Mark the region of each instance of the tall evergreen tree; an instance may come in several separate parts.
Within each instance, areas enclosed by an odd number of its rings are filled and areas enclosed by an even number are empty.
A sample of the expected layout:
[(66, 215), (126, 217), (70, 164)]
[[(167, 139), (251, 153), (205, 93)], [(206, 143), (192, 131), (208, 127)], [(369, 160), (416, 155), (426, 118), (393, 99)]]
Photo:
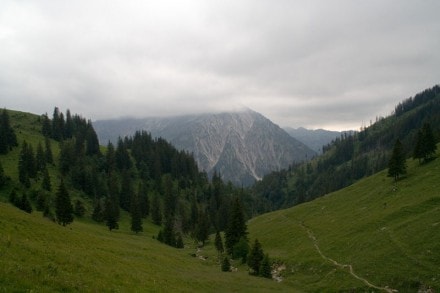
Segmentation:
[(247, 239), (247, 227), (245, 221), (243, 209), (240, 199), (236, 197), (232, 204), (232, 208), (226, 231), (225, 232), (225, 242), (226, 250), (228, 254), (232, 254), (234, 245), (238, 243), (241, 238)]
[(222, 261), (221, 268), (222, 271), (225, 272), (230, 272), (231, 268), (231, 263), (230, 265), (229, 257), (227, 256), (225, 256)]
[(45, 154), (40, 141), (37, 148), (36, 157), (36, 167), (37, 171), (42, 172), (46, 167), (46, 161)]
[(49, 164), (53, 164), (53, 155), (52, 153), (50, 139), (47, 137), (45, 137), (45, 155), (46, 163)]
[(98, 138), (96, 133), (94, 129), (93, 128), (91, 121), (89, 121), (87, 125), (86, 136), (85, 135), (86, 147), (86, 155), (100, 155), (100, 148)]
[(138, 196), (141, 214), (142, 217), (144, 218), (148, 216), (149, 215), (150, 207), (150, 203), (147, 190), (146, 191), (146, 186), (141, 181), (138, 186), (138, 190), (137, 194)]
[(72, 138), (74, 130), (74, 125), (70, 110), (68, 108), (66, 111), (66, 118), (64, 130), (64, 138), (68, 139), (71, 138)]
[(247, 258), (247, 263), (251, 270), (250, 274), (259, 275), (260, 273), (260, 268), (262, 261), (264, 257), (264, 253), (260, 243), (259, 243), (258, 239), (255, 239), (255, 241), (251, 249)]
[(391, 157), (389, 163), (388, 175), (389, 177), (393, 177), (396, 182), (399, 179), (400, 175), (406, 174), (406, 162), (402, 144), (398, 138), (395, 143)]
[(47, 168), (45, 167), (43, 171), (43, 176), (42, 185), (41, 185), (44, 190), (51, 191), (51, 182), (49, 173)]
[(120, 207), (124, 210), (126, 211), (130, 211), (130, 205), (131, 197), (132, 199), (134, 193), (131, 176), (130, 172), (128, 170), (124, 170), (122, 173), (121, 177), (121, 186), (119, 196)]
[(199, 210), (199, 214), (195, 232), (196, 240), (203, 243), (201, 244), (204, 246), (207, 239), (208, 241), (209, 235), (209, 229), (211, 225), (210, 224), (209, 214), (205, 211), (201, 210)]
[(9, 115), (6, 109), (3, 109), (3, 110), (0, 116), (0, 154), (4, 154), (8, 153), (11, 148), (16, 146), (18, 145), (16, 135), (13, 129), (10, 124)]
[(138, 195), (139, 194), (133, 193), (131, 203), (131, 230), (137, 234), (143, 231), (142, 223), (142, 219), (140, 203), (140, 199)]
[(57, 221), (64, 226), (73, 222), (73, 208), (68, 191), (67, 190), (62, 179), (59, 186), (56, 194), (55, 203), (55, 210)]
[(0, 161), (0, 188), (2, 188), (6, 183), (6, 176), (4, 172), (3, 166), (2, 165)]
[(431, 160), (434, 156), (437, 148), (433, 132), (430, 123), (425, 123), (422, 128), (422, 129), (418, 131), (417, 138), (414, 149), (413, 154), (413, 159), (419, 159), (419, 162), (427, 162)]
[(114, 197), (110, 196), (108, 196), (105, 200), (104, 213), (104, 217), (106, 224), (110, 231), (114, 229), (118, 229), (119, 227), (118, 223), (119, 217), (119, 207)]
[(107, 174), (111, 174), (112, 173), (116, 170), (116, 163), (115, 150), (113, 144), (109, 141), (107, 145), (107, 151), (105, 156), (106, 166), (105, 165)]
[(215, 240), (215, 246), (219, 256), (224, 252), (223, 242), (219, 231), (216, 231)]
[(58, 107), (55, 107), (54, 109), (52, 121), (52, 127), (51, 131), (52, 137), (54, 140), (60, 141), (63, 139), (64, 129), (64, 119), (62, 113), (61, 114)]
[(47, 113), (43, 115), (42, 116), (42, 133), (45, 138), (53, 137), (52, 136), (52, 127), (50, 119), (48, 117)]
[(265, 254), (265, 255), (261, 263), (260, 270), (259, 268), (260, 276), (262, 276), (262, 277), (271, 279), (272, 277), (272, 273), (270, 260), (268, 254)]
[(22, 148), (19, 155), (18, 169), (19, 175), (19, 180), (21, 184), (28, 188), (30, 187), (29, 171), (28, 168), (29, 163), (27, 162), (28, 156), (28, 147), (26, 141), (23, 141)]
[(151, 216), (152, 220), (155, 225), (161, 225), (162, 221), (162, 215), (160, 201), (159, 197), (157, 193), (154, 193), (151, 204)]

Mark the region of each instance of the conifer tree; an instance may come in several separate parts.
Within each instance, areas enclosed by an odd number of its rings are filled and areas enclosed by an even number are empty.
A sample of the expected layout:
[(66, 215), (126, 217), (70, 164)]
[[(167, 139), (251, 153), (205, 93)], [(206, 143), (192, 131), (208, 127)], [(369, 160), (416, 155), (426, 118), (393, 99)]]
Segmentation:
[(210, 220), (209, 217), (208, 213), (206, 211), (200, 210), (199, 212), (198, 221), (196, 227), (195, 235), (197, 241), (202, 242), (203, 247), (204, 246), (206, 241), (209, 237)]
[(221, 270), (224, 272), (230, 272), (231, 268), (231, 264), (230, 263), (228, 255), (227, 257), (226, 255), (223, 259), (221, 266)]
[(62, 178), (56, 194), (55, 203), (55, 210), (57, 221), (64, 226), (73, 222), (73, 207), (70, 198), (69, 194), (64, 184), (64, 182)]
[(28, 152), (27, 148), (28, 148), (26, 141), (23, 141), (22, 148), (19, 155), (18, 167), (19, 177), (19, 182), (28, 188), (30, 187), (29, 170), (28, 168), (29, 164), (27, 161), (28, 159)]
[(134, 192), (132, 182), (131, 175), (129, 171), (125, 169), (122, 173), (121, 178), (121, 186), (119, 194), (119, 200), (120, 206), (123, 210), (128, 211), (130, 211), (130, 201), (132, 197)]
[(6, 109), (3, 109), (3, 110), (0, 116), (0, 154), (5, 154), (9, 152), (11, 148), (16, 146), (18, 145), (16, 135), (13, 129), (10, 124), (9, 117), (9, 115)]
[(48, 137), (45, 137), (45, 155), (46, 163), (49, 164), (53, 164), (53, 156), (51, 148), (51, 144), (50, 141)]
[(263, 249), (262, 249), (261, 245), (258, 240), (259, 239), (255, 239), (255, 241), (247, 257), (247, 263), (251, 270), (250, 274), (259, 275), (261, 263), (264, 257)]
[(398, 138), (395, 143), (391, 157), (389, 163), (388, 175), (389, 177), (393, 177), (396, 182), (399, 179), (400, 175), (406, 174), (406, 162), (402, 144)]
[(138, 194), (134, 194), (132, 195), (131, 206), (131, 230), (137, 234), (143, 231), (142, 222), (142, 218), (141, 211), (140, 202)]
[(220, 234), (219, 231), (216, 231), (215, 240), (215, 246), (219, 256), (224, 252), (223, 242)]
[(43, 172), (46, 167), (46, 160), (42, 145), (40, 141), (37, 148), (36, 159), (36, 167), (37, 171), (42, 172)]
[(93, 128), (91, 121), (89, 121), (87, 125), (86, 135), (85, 139), (86, 143), (86, 155), (101, 155), (100, 150), (98, 138), (96, 133), (94, 129)]
[(47, 168), (45, 167), (43, 171), (43, 177), (42, 184), (41, 186), (44, 190), (51, 191), (51, 182), (49, 173)]
[(116, 202), (115, 201), (114, 197), (108, 196), (105, 201), (104, 214), (105, 221), (108, 228), (111, 232), (114, 229), (118, 229), (119, 227), (118, 223), (119, 217), (119, 208)]
[(245, 221), (242, 205), (238, 197), (232, 202), (232, 208), (230, 216), (227, 227), (225, 233), (225, 242), (226, 250), (228, 254), (232, 254), (234, 246), (239, 242), (241, 238), (247, 239), (247, 227)]
[(436, 150), (436, 145), (434, 135), (431, 127), (429, 123), (425, 123), (422, 128), (422, 129), (418, 131), (417, 138), (414, 149), (413, 154), (413, 159), (419, 159), (419, 163), (423, 161), (425, 163), (429, 161), (434, 157)]
[(157, 193), (154, 193), (151, 204), (151, 216), (153, 223), (157, 225), (161, 225), (162, 221), (162, 214), (161, 210), (160, 201)]
[(141, 217), (144, 218), (148, 216), (149, 214), (150, 207), (150, 203), (147, 191), (145, 185), (141, 181), (138, 186), (138, 190), (137, 194), (139, 201), (140, 209), (141, 213)]
[(6, 176), (4, 172), (3, 166), (2, 165), (0, 161), (0, 188), (4, 186), (6, 183)]
[(72, 138), (74, 130), (74, 125), (70, 110), (68, 108), (66, 111), (66, 118), (64, 130), (64, 138), (68, 139), (71, 138)]
[(106, 170), (107, 174), (111, 174), (112, 173), (116, 170), (116, 163), (115, 150), (113, 144), (109, 141), (107, 145), (107, 151), (105, 157), (106, 161)]
[(179, 232), (176, 240), (176, 248), (184, 248), (184, 245), (182, 236)]
[(19, 205), (19, 208), (24, 211), (28, 213), (31, 213), (32, 211), (32, 207), (30, 202), (27, 196), (26, 192), (25, 191), (22, 195)]
[(265, 254), (265, 255), (261, 263), (260, 270), (259, 268), (260, 274), (260, 276), (271, 279), (272, 278), (271, 265), (270, 260), (268, 254)]
[(42, 133), (45, 138), (48, 138), (52, 136), (52, 127), (50, 119), (48, 117), (47, 113), (43, 115), (42, 116)]
[(102, 222), (104, 219), (104, 209), (102, 206), (101, 200), (99, 199), (95, 199), (94, 204), (94, 208), (92, 214), (92, 219), (97, 222)]

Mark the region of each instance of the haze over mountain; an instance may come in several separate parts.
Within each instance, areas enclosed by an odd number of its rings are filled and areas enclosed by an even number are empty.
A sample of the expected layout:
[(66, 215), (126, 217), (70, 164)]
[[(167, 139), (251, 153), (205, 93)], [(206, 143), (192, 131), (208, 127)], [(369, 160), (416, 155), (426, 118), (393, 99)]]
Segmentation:
[(271, 171), (287, 168), (291, 163), (303, 161), (317, 154), (304, 144), (295, 139), (278, 126), (262, 115), (249, 109), (245, 109), (240, 111), (209, 114), (179, 116), (164, 118), (125, 119), (97, 121), (93, 123), (98, 135), (101, 144), (105, 144), (109, 141), (115, 142), (121, 136), (131, 135), (138, 130), (144, 130), (150, 132), (152, 136), (165, 138), (178, 148), (193, 153), (200, 168), (210, 173), (216, 171), (220, 172), (224, 180), (229, 180), (235, 184), (249, 185)]
[[(313, 130), (302, 127), (297, 128), (287, 127), (282, 128), (290, 135), (306, 145), (316, 152), (320, 154), (322, 153), (322, 147), (328, 144), (345, 132), (345, 131), (339, 132), (341, 131), (332, 131), (323, 129), (319, 129)], [(348, 133), (352, 133), (352, 131), (348, 131)]]

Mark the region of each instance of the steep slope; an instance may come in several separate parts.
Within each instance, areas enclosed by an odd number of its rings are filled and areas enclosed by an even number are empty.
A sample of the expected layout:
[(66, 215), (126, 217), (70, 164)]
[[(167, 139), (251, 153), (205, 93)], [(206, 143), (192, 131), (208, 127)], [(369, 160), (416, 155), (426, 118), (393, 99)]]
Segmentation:
[(196, 115), (166, 118), (126, 119), (103, 121), (96, 121), (94, 125), (101, 142), (114, 141), (117, 137), (131, 134), (135, 131), (141, 129), (146, 130), (156, 137), (162, 137), (168, 140), (179, 149), (183, 149), (193, 153), (199, 167), (210, 173), (216, 170), (221, 172), (223, 178), (237, 184), (249, 185), (271, 171), (286, 168), (292, 163), (302, 161), (315, 155), (314, 151), (288, 135), (285, 131), (260, 114), (248, 109), (240, 112)]
[(328, 292), (345, 291), (362, 292), (369, 291), (392, 292), (392, 288), (400, 292), (421, 292), (432, 287), (434, 293), (440, 291), (440, 272), (437, 267), (440, 262), (440, 196), (438, 191), (440, 179), (440, 159), (421, 166), (417, 161), (408, 161), (408, 177), (395, 183), (384, 171), (363, 180), (347, 188), (307, 203), (288, 209), (266, 214), (249, 221), (250, 238), (258, 238), (269, 254), (274, 258), (286, 264), (285, 282), (298, 286), (309, 292)]
[[(322, 153), (322, 147), (330, 143), (334, 140), (339, 137), (347, 131), (339, 132), (341, 131), (332, 131), (321, 129), (312, 130), (301, 127), (297, 128), (287, 127), (282, 128), (290, 135), (299, 141), (303, 143), (309, 147), (313, 150), (318, 153)], [(352, 131), (348, 131), (348, 133), (352, 133)]]

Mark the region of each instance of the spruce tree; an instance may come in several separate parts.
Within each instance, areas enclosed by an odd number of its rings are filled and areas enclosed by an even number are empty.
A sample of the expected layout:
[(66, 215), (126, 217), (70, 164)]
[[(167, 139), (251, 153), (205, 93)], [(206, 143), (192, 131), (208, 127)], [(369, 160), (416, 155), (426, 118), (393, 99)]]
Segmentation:
[(220, 234), (219, 231), (216, 231), (215, 240), (215, 246), (217, 251), (219, 255), (220, 256), (224, 251), (223, 242)]
[(46, 161), (45, 154), (40, 141), (38, 144), (36, 156), (36, 167), (37, 171), (42, 172), (43, 172), (46, 167)]
[(259, 243), (258, 239), (255, 239), (255, 241), (247, 257), (247, 263), (251, 270), (250, 274), (259, 275), (260, 273), (260, 269), (261, 263), (264, 257), (264, 255), (263, 250), (260, 243)]
[(399, 179), (400, 175), (406, 174), (406, 162), (402, 144), (398, 138), (395, 143), (391, 157), (389, 161), (388, 177), (393, 177), (396, 182)]
[(22, 145), (22, 148), (19, 155), (18, 168), (19, 182), (28, 188), (30, 187), (30, 183), (27, 158), (28, 160), (27, 151), (27, 144), (25, 140)]
[(45, 155), (46, 163), (49, 164), (53, 164), (53, 155), (52, 153), (50, 139), (47, 137), (45, 137)]
[(146, 185), (141, 182), (138, 186), (138, 190), (137, 194), (139, 201), (140, 209), (142, 218), (144, 218), (148, 216), (149, 215), (150, 207), (150, 203), (147, 191), (145, 186)]
[(0, 154), (5, 154), (9, 152), (11, 148), (16, 146), (18, 145), (16, 135), (13, 129), (10, 124), (9, 115), (6, 109), (3, 109), (3, 110), (0, 116)]
[(232, 209), (228, 223), (225, 233), (225, 242), (226, 250), (228, 254), (232, 254), (234, 246), (239, 242), (241, 238), (247, 239), (247, 227), (245, 221), (244, 214), (240, 198), (236, 197), (232, 204)]
[(117, 229), (119, 228), (118, 221), (119, 215), (118, 217), (119, 212), (119, 208), (117, 202), (115, 202), (115, 199), (109, 196), (110, 197), (107, 197), (105, 201), (104, 214), (105, 221), (108, 228), (111, 232), (113, 229)]
[(222, 261), (221, 268), (222, 271), (225, 272), (230, 272), (231, 268), (231, 266), (228, 256), (225, 256)]
[(43, 177), (42, 184), (41, 186), (44, 190), (51, 191), (51, 182), (49, 173), (47, 168), (45, 167), (43, 171)]
[(137, 234), (143, 231), (142, 223), (142, 219), (140, 203), (139, 197), (137, 194), (133, 194), (131, 202), (131, 230)]
[(152, 220), (155, 225), (161, 225), (162, 221), (162, 214), (161, 209), (160, 200), (157, 193), (154, 193), (151, 204), (151, 216)]
[(429, 123), (425, 123), (422, 129), (423, 139), (422, 148), (425, 162), (431, 160), (434, 156), (437, 148), (433, 132), (430, 124)]
[(42, 133), (45, 138), (48, 138), (52, 136), (52, 127), (50, 119), (48, 117), (47, 113), (43, 115), (42, 116)]
[(176, 240), (176, 248), (184, 248), (184, 245), (182, 236), (179, 232)]
[(271, 279), (272, 278), (271, 265), (270, 260), (268, 254), (265, 254), (265, 255), (261, 263), (260, 270), (259, 268), (260, 274), (260, 276)]
[(64, 184), (64, 182), (62, 178), (56, 194), (55, 201), (55, 210), (57, 221), (64, 226), (73, 222), (73, 207), (70, 198), (69, 194)]
[(0, 161), (0, 188), (4, 186), (6, 184), (7, 178), (6, 180), (6, 175), (5, 175), (3, 167)]
[(202, 242), (203, 247), (204, 246), (206, 241), (209, 237), (209, 229), (211, 225), (211, 224), (208, 213), (205, 211), (200, 210), (199, 213), (198, 222), (196, 226), (195, 236), (197, 241)]
[(26, 192), (25, 191), (22, 195), (19, 205), (19, 208), (24, 211), (28, 213), (31, 213), (32, 211), (32, 207), (30, 202), (27, 196)]

